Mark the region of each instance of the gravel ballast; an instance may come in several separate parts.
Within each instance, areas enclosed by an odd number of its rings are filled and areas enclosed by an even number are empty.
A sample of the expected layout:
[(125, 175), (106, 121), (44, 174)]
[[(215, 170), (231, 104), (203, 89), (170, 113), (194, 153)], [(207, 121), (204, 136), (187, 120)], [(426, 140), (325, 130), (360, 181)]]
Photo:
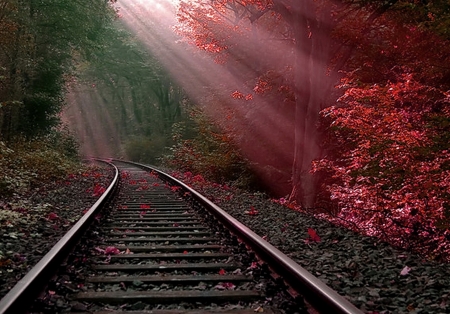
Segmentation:
[(71, 175), (62, 181), (44, 184), (24, 194), (15, 194), (12, 198), (0, 200), (0, 299), (4, 296), (58, 241), (82, 216), (97, 200), (102, 187), (106, 188), (112, 180), (113, 174), (112, 168), (106, 168), (94, 165), (86, 166), (86, 171), (81, 174)]
[(265, 194), (244, 192), (234, 193), (220, 186), (205, 188), (204, 183), (194, 182), (192, 188), (198, 188), (205, 195), (234, 217), (286, 254), (366, 313), (376, 314), (401, 313), (437, 313), (441, 314), (450, 313), (450, 268), (448, 264), (434, 262), (401, 249), (396, 248), (375, 238), (364, 236), (315, 218), (308, 214), (293, 210), (272, 201)]
[[(450, 313), (450, 268), (448, 264), (440, 264), (391, 246), (374, 238), (360, 235), (315, 218), (307, 214), (289, 209), (272, 201), (263, 194), (233, 191), (218, 185), (207, 189), (203, 181), (201, 185), (192, 185), (229, 213), (289, 256), (340, 294), (367, 313)], [(39, 189), (22, 198), (23, 210), (16, 207), (13, 211), (23, 215), (24, 221), (14, 224), (9, 224), (3, 219), (0, 233), (2, 240), (0, 244), (0, 298), (4, 295), (57, 241), (96, 200), (93, 194), (93, 187), (100, 182), (105, 185), (113, 174), (110, 170), (96, 170), (90, 175), (70, 178), (70, 184), (57, 183)], [(11, 211), (6, 202), (0, 201), (0, 211)], [(320, 239), (315, 238), (307, 229), (312, 229)]]

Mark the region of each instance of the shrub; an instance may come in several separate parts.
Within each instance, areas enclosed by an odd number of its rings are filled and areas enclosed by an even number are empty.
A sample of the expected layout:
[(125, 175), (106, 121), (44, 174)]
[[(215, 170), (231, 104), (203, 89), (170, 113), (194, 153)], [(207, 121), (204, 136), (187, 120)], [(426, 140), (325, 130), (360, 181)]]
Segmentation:
[(80, 161), (76, 152), (76, 142), (66, 133), (56, 131), (43, 137), (27, 140), (23, 138), (17, 138), (11, 143), (0, 142), (0, 170), (2, 174), (0, 181), (0, 196), (9, 196), (15, 193), (23, 193), (26, 189), (31, 188), (37, 185), (41, 182), (56, 181), (64, 178), (68, 173), (80, 172)]
[(172, 137), (174, 144), (168, 150), (168, 154), (164, 155), (162, 159), (163, 165), (180, 171), (203, 175), (206, 179), (217, 182), (222, 183), (233, 181), (235, 185), (244, 186), (252, 188), (256, 186), (256, 180), (250, 169), (249, 162), (242, 156), (240, 152), (234, 144), (231, 137), (223, 132), (210, 122), (202, 112), (198, 110), (192, 110), (191, 115), (195, 123), (194, 130), (196, 131), (194, 136), (188, 140), (183, 137), (185, 132), (183, 123), (174, 124)]
[(125, 152), (129, 159), (134, 161), (147, 163), (154, 164), (159, 160), (158, 158), (163, 154), (164, 148), (166, 144), (166, 139), (162, 136), (154, 136), (151, 138), (139, 137), (135, 137), (129, 140), (125, 145)]

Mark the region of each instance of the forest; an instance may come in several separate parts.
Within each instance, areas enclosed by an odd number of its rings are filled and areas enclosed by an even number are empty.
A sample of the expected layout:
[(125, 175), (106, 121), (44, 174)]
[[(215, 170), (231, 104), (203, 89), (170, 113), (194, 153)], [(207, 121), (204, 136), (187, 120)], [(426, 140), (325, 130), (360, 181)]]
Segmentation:
[[(139, 12), (163, 10), (172, 13), (173, 26), (156, 20), (149, 33), (168, 49), (157, 48), (156, 42), (145, 43), (134, 32), (130, 4), (113, 1), (51, 0), (0, 0), (0, 195), (10, 195), (37, 181), (31, 166), (40, 165), (49, 179), (66, 174), (81, 156), (120, 157), (189, 172), (215, 182), (264, 191), (276, 202), (298, 211), (303, 211), (367, 235), (376, 236), (403, 247), (425, 243), (429, 255), (441, 256), (450, 250), (450, 5), (446, 0), (425, 1), (411, 0), (254, 0), (132, 1)], [(168, 42), (185, 51), (185, 58), (198, 63), (170, 59)], [(49, 170), (52, 163), (60, 163), (57, 175)], [(11, 161), (12, 151), (23, 154), (15, 156), (22, 162)]]

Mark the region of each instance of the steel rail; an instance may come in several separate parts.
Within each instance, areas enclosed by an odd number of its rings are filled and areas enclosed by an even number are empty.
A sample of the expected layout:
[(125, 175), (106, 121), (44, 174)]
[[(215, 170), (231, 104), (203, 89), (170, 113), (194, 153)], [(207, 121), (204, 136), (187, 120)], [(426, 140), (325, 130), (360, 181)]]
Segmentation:
[(103, 161), (107, 163), (115, 169), (115, 175), (111, 183), (102, 195), (86, 213), (52, 248), (11, 290), (0, 300), (0, 314), (13, 314), (24, 313), (32, 305), (31, 301), (35, 299), (41, 291), (39, 290), (45, 282), (48, 282), (55, 273), (85, 232), (96, 216), (114, 192), (119, 182), (119, 172), (117, 167), (110, 163)]
[(362, 314), (363, 312), (350, 302), (305, 269), (299, 265), (285, 254), (259, 236), (251, 230), (208, 199), (179, 180), (154, 167), (138, 163), (119, 160), (115, 161), (133, 164), (147, 170), (154, 171), (164, 180), (180, 186), (185, 192), (189, 192), (191, 197), (200, 204), (245, 243), (264, 261), (296, 291), (305, 297), (308, 302), (312, 304), (315, 308), (325, 313), (344, 314)]

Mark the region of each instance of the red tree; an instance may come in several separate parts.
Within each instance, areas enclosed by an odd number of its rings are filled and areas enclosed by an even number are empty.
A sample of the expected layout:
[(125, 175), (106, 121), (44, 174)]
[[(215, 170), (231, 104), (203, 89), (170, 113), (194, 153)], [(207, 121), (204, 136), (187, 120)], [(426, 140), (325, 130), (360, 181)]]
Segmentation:
[(316, 185), (310, 171), (311, 160), (320, 156), (318, 143), (319, 139), (315, 127), (318, 121), (318, 112), (326, 106), (326, 96), (331, 89), (336, 76), (330, 75), (329, 69), (332, 53), (331, 32), (333, 28), (337, 6), (329, 1), (261, 1), (257, 0), (247, 1), (230, 0), (214, 1), (197, 0), (181, 2), (178, 20), (183, 24), (177, 30), (198, 47), (216, 55), (216, 59), (230, 67), (234, 66), (237, 74), (248, 85), (241, 88), (249, 92), (235, 91), (232, 97), (251, 100), (254, 95), (276, 93), (280, 103), (292, 102), (294, 106), (295, 126), (292, 171), (292, 185), (291, 200), (298, 200), (306, 207), (313, 206)]
[[(450, 166), (449, 141), (450, 137), (449, 82), (450, 69), (446, 66), (450, 61), (450, 56), (446, 53), (450, 48), (449, 40), (436, 34), (441, 25), (430, 25), (434, 19), (433, 15), (425, 15), (423, 23), (409, 21), (409, 16), (421, 8), (415, 7), (407, 13), (396, 11), (388, 12), (377, 21), (382, 26), (363, 37), (358, 29), (351, 30), (345, 35), (360, 48), (354, 51), (347, 65), (348, 71), (340, 86), (344, 93), (337, 105), (323, 110), (322, 114), (330, 135), (329, 145), (334, 148), (327, 157), (315, 162), (314, 172), (325, 172), (335, 181), (324, 187), (330, 194), (331, 198), (339, 207), (335, 221), (401, 245), (411, 245), (442, 257), (450, 247), (447, 240), (450, 214)], [(404, 8), (402, 2), (394, 10)]]

